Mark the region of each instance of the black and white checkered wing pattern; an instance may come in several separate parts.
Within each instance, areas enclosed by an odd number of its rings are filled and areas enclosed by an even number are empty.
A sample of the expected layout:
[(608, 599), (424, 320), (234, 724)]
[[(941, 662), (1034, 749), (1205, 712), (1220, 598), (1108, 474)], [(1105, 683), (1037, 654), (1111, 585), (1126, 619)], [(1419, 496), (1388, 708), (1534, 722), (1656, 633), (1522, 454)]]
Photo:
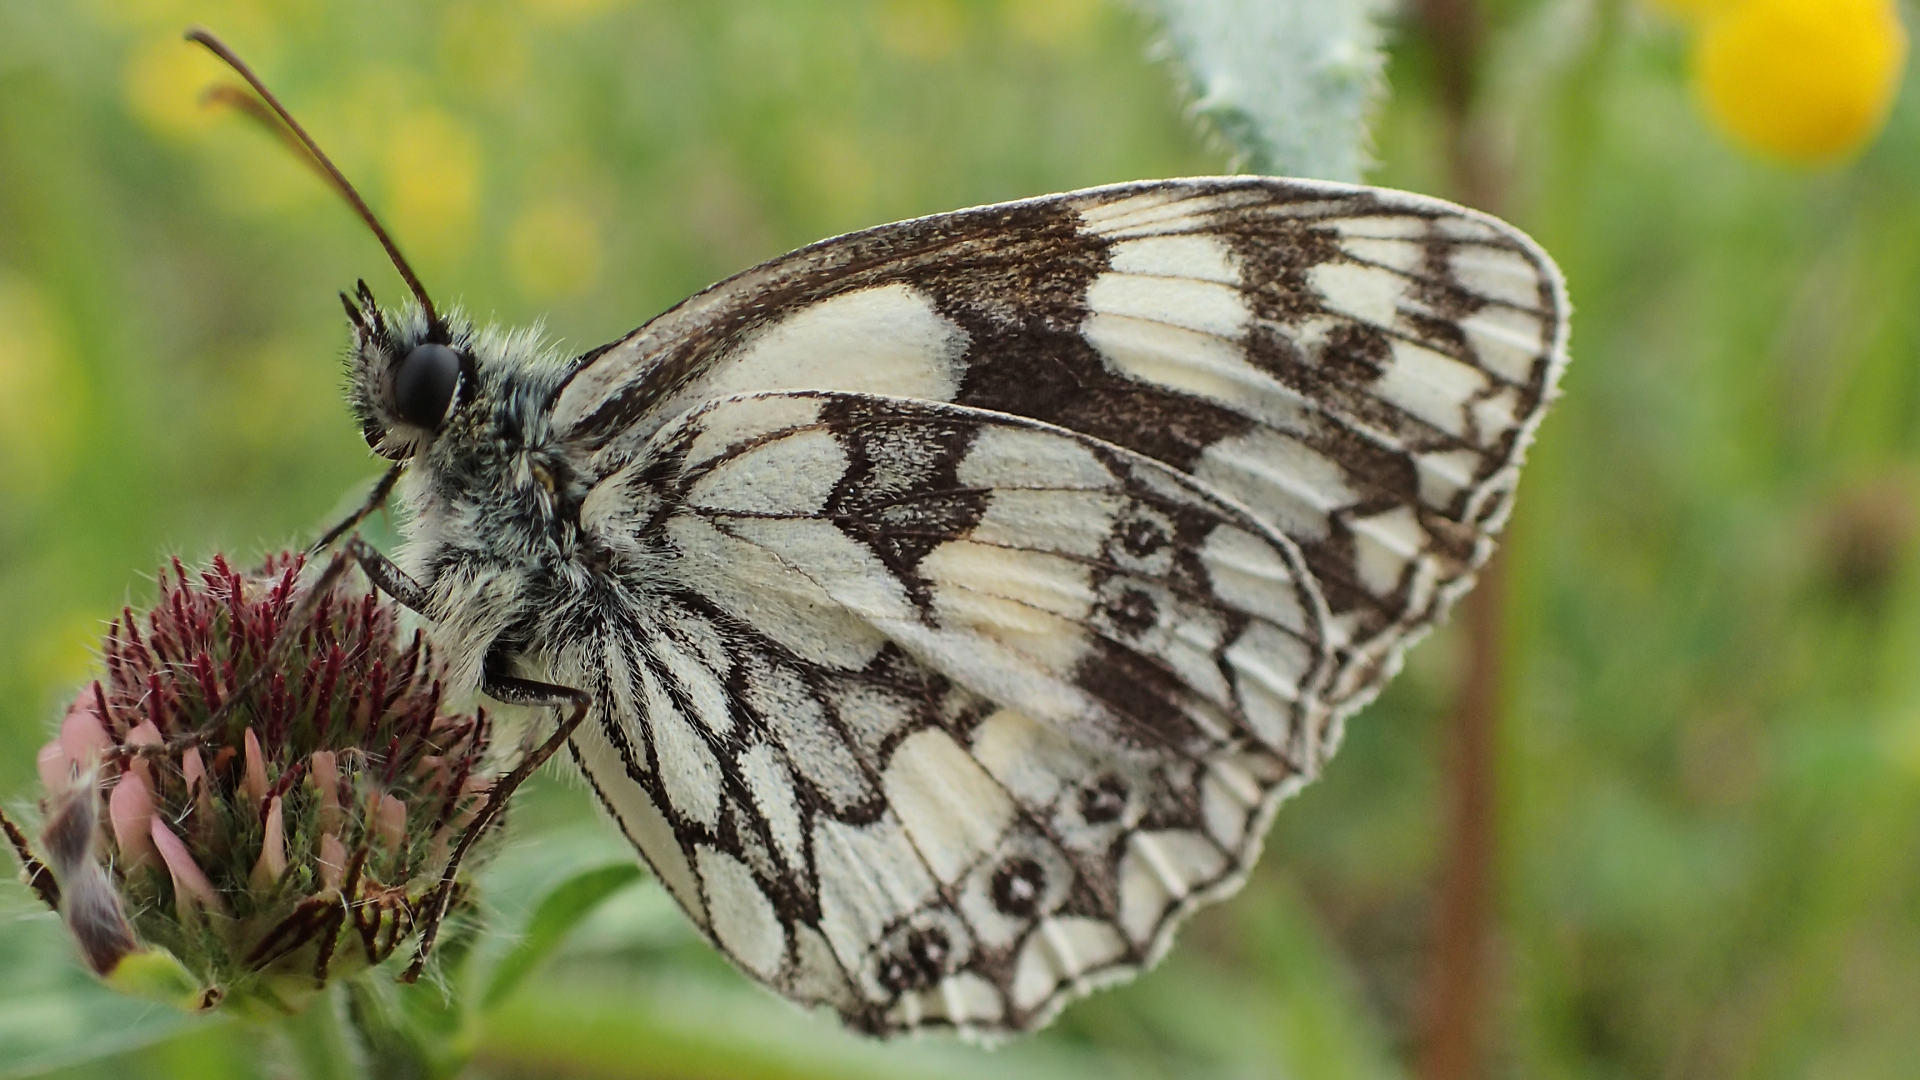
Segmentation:
[(725, 281), (576, 364), (553, 400), (552, 423), (591, 489), (580, 524), (609, 551), (636, 621), (575, 642), (554, 674), (594, 688), (602, 722), (578, 755), (604, 801), (682, 903), (742, 967), (801, 1001), (826, 1002), (869, 1031), (943, 1022), (978, 1032), (1033, 1026), (1079, 990), (1150, 963), (1185, 912), (1241, 880), (1277, 798), (1317, 773), (1347, 714), (1379, 690), (1407, 646), (1467, 587), (1507, 516), (1519, 464), (1564, 366), (1567, 304), (1558, 271), (1532, 242), (1501, 222), (1436, 200), (1373, 189), (1262, 178), (1217, 178), (1122, 185), (919, 219), (822, 242)]
[(583, 507), (582, 524), (613, 551), (617, 570), (662, 599), (642, 620), (606, 629), (559, 665), (594, 688), (600, 714), (577, 739), (578, 757), (593, 786), (673, 894), (737, 964), (800, 1001), (832, 1005), (852, 1024), (881, 1033), (936, 1022), (979, 1032), (1033, 1026), (1077, 990), (1133, 972), (1163, 949), (1179, 916), (1240, 880), (1275, 802), (1305, 775), (1306, 732), (1331, 660), (1320, 632), (1327, 616), (1293, 543), (1164, 464), (1061, 428), (982, 410), (898, 398), (801, 393), (724, 398), (671, 426)]
[(1328, 637), (1341, 663), (1327, 686), (1316, 760), (1336, 745), (1339, 719), (1372, 696), (1397, 667), (1400, 651), (1438, 619), (1485, 559), (1508, 511), (1519, 465), (1564, 367), (1568, 304), (1558, 270), (1531, 240), (1497, 219), (1419, 195), (1307, 181), (1236, 177), (1127, 184), (917, 219), (821, 242), (721, 283), (582, 361), (555, 401), (556, 426), (606, 472), (628, 459), (660, 425), (712, 396), (777, 389), (831, 389), (946, 401), (1044, 420), (1153, 457), (1230, 499), (1298, 544), (1331, 610)]

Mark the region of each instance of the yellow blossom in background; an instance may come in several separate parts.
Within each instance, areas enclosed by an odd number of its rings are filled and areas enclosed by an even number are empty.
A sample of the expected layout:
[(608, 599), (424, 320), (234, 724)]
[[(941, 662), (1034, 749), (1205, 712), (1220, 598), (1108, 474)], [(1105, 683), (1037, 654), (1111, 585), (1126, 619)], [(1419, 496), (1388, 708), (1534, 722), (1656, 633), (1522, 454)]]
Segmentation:
[(950, 56), (962, 43), (965, 35), (964, 12), (951, 0), (896, 0), (879, 11), (878, 26), (880, 39), (889, 49), (900, 55), (922, 60), (936, 60)]
[(29, 643), (25, 657), (25, 670), (32, 674), (34, 698), (38, 699), (48, 694), (68, 690), (84, 681), (93, 670), (103, 624), (100, 611), (92, 606), (59, 612), (38, 623), (26, 638)]
[(32, 280), (9, 272), (0, 274), (0, 513), (12, 495), (42, 496), (63, 478), (74, 455), (84, 392), (79, 369), (67, 347), (55, 311)]
[(471, 242), (479, 191), (480, 152), (471, 133), (450, 115), (438, 109), (421, 108), (397, 117), (390, 125), (384, 172), (391, 206), (391, 224), (396, 234), (430, 257), (457, 258), (465, 252)]
[(124, 75), (124, 91), (129, 109), (155, 132), (177, 137), (196, 134), (215, 121), (228, 121), (227, 110), (205, 108), (200, 96), (210, 86), (234, 80), (221, 62), (201, 48), (185, 43), (178, 32), (146, 34), (130, 52)]
[(480, 5), (459, 5), (446, 10), (437, 39), (444, 84), (483, 89), (496, 100), (507, 101), (524, 94), (528, 68), (524, 20), (512, 11)]
[(582, 292), (598, 279), (601, 268), (601, 226), (583, 206), (571, 200), (552, 199), (529, 207), (518, 216), (508, 235), (509, 262), (516, 282), (526, 296), (537, 301), (550, 301)]
[(620, 5), (621, 0), (523, 0), (524, 7), (534, 14), (567, 19), (584, 19), (601, 14)]
[(883, 154), (875, 148), (872, 134), (823, 124), (797, 137), (793, 149), (792, 169), (800, 189), (821, 212), (824, 219), (852, 227), (875, 216), (881, 180), (874, 163)]
[(1067, 47), (1083, 41), (1100, 12), (1100, 0), (1004, 0), (1002, 7), (1005, 18), (1018, 37), (1031, 43), (1054, 48)]
[(1743, 0), (1649, 0), (1650, 5), (1656, 8), (1685, 17), (1698, 17), (1720, 9), (1736, 5)]
[(1903, 72), (1908, 41), (1893, 0), (1668, 0), (1665, 7), (1697, 13), (1694, 65), (1698, 91), (1707, 114), (1739, 143), (1757, 152), (1795, 162), (1824, 162), (1856, 152), (1870, 142), (1884, 124)]

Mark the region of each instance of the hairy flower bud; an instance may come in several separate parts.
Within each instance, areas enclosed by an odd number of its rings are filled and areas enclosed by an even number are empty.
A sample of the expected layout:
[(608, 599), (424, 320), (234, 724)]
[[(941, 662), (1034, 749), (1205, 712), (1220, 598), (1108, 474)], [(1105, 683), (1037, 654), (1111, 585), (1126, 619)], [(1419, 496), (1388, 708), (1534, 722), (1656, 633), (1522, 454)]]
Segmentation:
[(42, 846), (57, 889), (50, 888), (89, 966), (112, 984), (202, 1009), (226, 1001), (252, 1008), (294, 1010), (329, 980), (380, 964), (441, 915), (460, 892), (452, 861), (470, 824), (498, 816), (481, 813), (494, 788), (486, 763), (491, 728), (484, 714), (446, 713), (432, 649), (418, 632), (402, 632), (397, 608), (374, 593), (355, 594), (330, 582), (320, 594), (300, 581), (303, 559), (286, 554), (245, 575), (217, 556), (205, 572), (162, 572), (158, 602), (143, 618), (125, 609), (103, 643), (104, 676), (81, 692), (37, 760), (47, 797)]

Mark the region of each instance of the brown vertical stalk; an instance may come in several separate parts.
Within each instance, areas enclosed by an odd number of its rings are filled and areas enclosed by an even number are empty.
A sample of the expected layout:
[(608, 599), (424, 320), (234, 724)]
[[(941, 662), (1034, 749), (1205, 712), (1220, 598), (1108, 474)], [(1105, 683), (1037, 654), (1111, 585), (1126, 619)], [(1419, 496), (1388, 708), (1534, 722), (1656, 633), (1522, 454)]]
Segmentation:
[(1426, 1024), (1420, 1071), (1421, 1080), (1469, 1080), (1482, 1074), (1489, 984), (1489, 946), (1494, 918), (1496, 866), (1496, 747), (1503, 684), (1502, 649), (1506, 584), (1503, 557), (1497, 556), (1482, 572), (1477, 587), (1464, 602), (1467, 669), (1451, 730), (1448, 756), (1450, 832), (1444, 851), (1426, 992)]
[[(1449, 833), (1443, 849), (1426, 996), (1426, 1011), (1419, 1074), (1423, 1080), (1471, 1080), (1484, 1074), (1491, 975), (1489, 954), (1495, 915), (1497, 867), (1496, 753), (1504, 679), (1502, 652), (1506, 595), (1505, 558), (1497, 556), (1481, 571), (1478, 585), (1465, 601), (1466, 668), (1447, 749)], [(1431, 46), (1439, 98), (1447, 128), (1448, 164), (1456, 198), (1479, 209), (1498, 212), (1502, 187), (1499, 166), (1476, 144), (1473, 111), (1482, 37), (1481, 13), (1475, 0), (1418, 0), (1417, 10)]]

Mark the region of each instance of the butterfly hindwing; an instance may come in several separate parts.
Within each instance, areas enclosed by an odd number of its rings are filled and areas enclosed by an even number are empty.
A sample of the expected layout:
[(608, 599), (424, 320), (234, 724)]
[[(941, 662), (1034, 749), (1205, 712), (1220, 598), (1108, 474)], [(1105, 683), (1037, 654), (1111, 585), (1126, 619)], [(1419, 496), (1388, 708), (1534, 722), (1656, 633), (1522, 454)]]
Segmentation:
[(741, 967), (800, 1001), (830, 1005), (863, 1029), (888, 1032), (936, 1022), (981, 1032), (1032, 1027), (1085, 987), (1127, 975), (1156, 957), (1187, 910), (1236, 883), (1255, 856), (1267, 813), (1308, 774), (1319, 689), (1332, 672), (1324, 607), (1295, 545), (1165, 464), (1068, 430), (999, 413), (910, 399), (804, 392), (723, 398), (678, 419), (589, 497), (580, 524), (610, 552), (610, 575), (654, 599), (555, 656), (554, 671), (593, 690), (597, 714), (576, 739), (576, 756), (602, 801), (687, 911)]
[(1399, 653), (1468, 585), (1506, 514), (1519, 462), (1564, 366), (1566, 299), (1557, 270), (1531, 240), (1499, 221), (1434, 199), (1371, 188), (1237, 176), (1121, 185), (907, 221), (818, 243), (717, 285), (581, 362), (555, 399), (555, 428), (603, 473), (622, 466), (670, 419), (716, 396), (781, 389), (843, 390), (950, 402), (1042, 420), (1154, 458), (1237, 503), (1298, 546), (1333, 616), (1325, 629), (1340, 661), (1322, 695), (1329, 708), (1313, 755), (1330, 753), (1340, 717), (1370, 698), (1397, 665)]

